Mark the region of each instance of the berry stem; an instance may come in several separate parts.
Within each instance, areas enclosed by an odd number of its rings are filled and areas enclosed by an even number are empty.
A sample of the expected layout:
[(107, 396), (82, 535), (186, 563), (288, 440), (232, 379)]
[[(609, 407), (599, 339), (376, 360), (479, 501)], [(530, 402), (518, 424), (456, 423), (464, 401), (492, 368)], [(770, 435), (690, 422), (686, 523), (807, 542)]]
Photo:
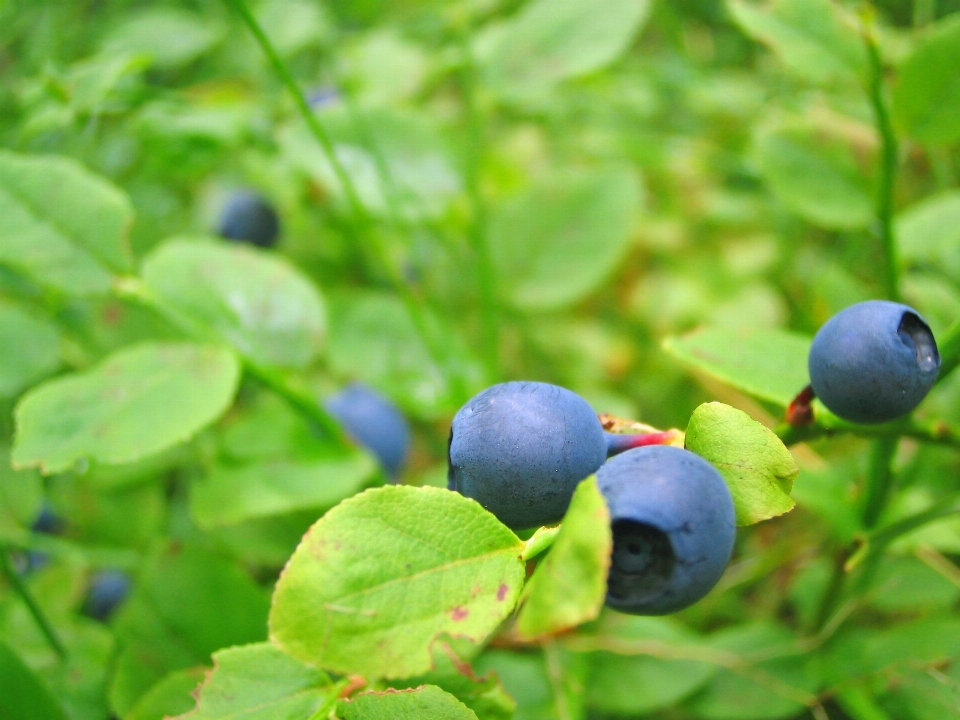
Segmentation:
[(66, 649), (49, 620), (11, 563), (9, 556), (9, 547), (0, 544), (0, 569), (7, 578), (14, 590), (21, 598), (44, 636), (61, 661), (65, 660), (67, 656)]
[(892, 469), (892, 464), (900, 439), (896, 437), (887, 437), (874, 440), (869, 465), (863, 505), (862, 518), (864, 528), (869, 530), (874, 527), (886, 506), (893, 486), (894, 476)]
[(607, 444), (607, 454), (608, 458), (634, 448), (652, 445), (669, 445), (679, 437), (679, 432), (675, 430), (668, 430), (663, 432), (639, 434), (619, 434), (604, 432)]
[(868, 58), (868, 74), (866, 91), (874, 114), (875, 123), (880, 140), (880, 175), (877, 190), (877, 232), (882, 250), (881, 281), (887, 299), (897, 301), (899, 297), (899, 284), (897, 256), (893, 225), (894, 203), (894, 190), (898, 165), (898, 142), (893, 128), (885, 95), (884, 70), (876, 38), (872, 14), (865, 13), (862, 19), (862, 35)]
[(808, 384), (791, 402), (786, 412), (786, 422), (793, 427), (799, 427), (812, 424), (815, 420), (813, 410), (811, 403), (816, 396), (812, 386)]

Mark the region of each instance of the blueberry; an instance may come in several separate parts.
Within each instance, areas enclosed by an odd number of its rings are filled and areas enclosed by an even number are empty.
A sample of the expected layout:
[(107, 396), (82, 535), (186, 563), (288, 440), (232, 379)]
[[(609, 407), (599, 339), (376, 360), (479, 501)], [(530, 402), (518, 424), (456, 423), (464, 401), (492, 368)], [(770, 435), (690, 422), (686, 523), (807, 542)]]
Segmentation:
[(723, 478), (711, 464), (692, 452), (672, 446), (648, 446), (629, 450), (607, 461), (597, 473), (598, 485), (610, 509), (613, 538), (613, 550), (608, 578), (607, 605), (622, 612), (641, 615), (662, 615), (683, 609), (705, 596), (718, 582), (731, 556), (735, 537), (735, 512), (730, 493)]
[(404, 465), (410, 445), (410, 429), (402, 413), (390, 400), (364, 384), (355, 382), (329, 398), (325, 404), (329, 413), (339, 420), (348, 434), (374, 454), (386, 472), (394, 479), (399, 474)]
[(224, 207), (220, 218), (219, 233), (222, 237), (242, 242), (247, 242), (262, 248), (269, 248), (275, 245), (279, 230), (279, 220), (276, 211), (263, 197), (253, 191), (238, 191), (230, 197)]
[(937, 379), (940, 366), (940, 356), (931, 330), (917, 311), (905, 305), (887, 301), (873, 300), (850, 306), (830, 318), (818, 331), (811, 347), (808, 364), (813, 390), (829, 410), (843, 419), (861, 423), (883, 423), (908, 414), (922, 401)]
[(107, 621), (119, 606), (126, 598), (130, 589), (131, 581), (127, 573), (113, 569), (97, 572), (92, 579), (82, 609), (83, 614), (103, 622)]
[(476, 500), (509, 527), (519, 529), (557, 522), (565, 513), (576, 485), (599, 468), (607, 456), (607, 441), (598, 417), (586, 401), (573, 392), (558, 386), (539, 382), (507, 382), (490, 387), (475, 396), (460, 409), (453, 420), (449, 443), (448, 487)]

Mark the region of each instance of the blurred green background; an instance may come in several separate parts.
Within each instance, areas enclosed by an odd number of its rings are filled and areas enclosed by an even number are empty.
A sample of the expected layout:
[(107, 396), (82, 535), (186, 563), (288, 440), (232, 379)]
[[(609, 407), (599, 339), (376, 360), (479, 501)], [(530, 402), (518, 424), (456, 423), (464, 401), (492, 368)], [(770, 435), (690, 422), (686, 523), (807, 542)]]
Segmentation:
[[(720, 399), (773, 426), (783, 409), (690, 371), (662, 349), (661, 341), (708, 325), (730, 333), (780, 328), (809, 335), (843, 306), (884, 295), (876, 200), (883, 174), (862, 33), (874, 38), (883, 66), (878, 80), (899, 140), (893, 199), (900, 291), (939, 334), (960, 316), (960, 0), (718, 2), (710, 0), (251, 0), (249, 8), (327, 132), (357, 194), (347, 192), (261, 48), (226, 2), (107, 0), (8, 0), (0, 3), (0, 147), (21, 153), (68, 155), (127, 192), (137, 215), (129, 236), (138, 260), (167, 238), (212, 233), (225, 200), (238, 188), (255, 188), (277, 208), (283, 229), (276, 250), (308, 275), (323, 292), (328, 322), (323, 354), (297, 381), (319, 397), (358, 379), (396, 401), (415, 429), (405, 483), (445, 485), (448, 422), (461, 404), (486, 385), (512, 378), (559, 383), (583, 395), (596, 409), (662, 427), (683, 427), (697, 404)], [(675, 619), (602, 618), (586, 651), (494, 648), (476, 659), (478, 669), (493, 668), (518, 703), (517, 720), (625, 717), (732, 719), (803, 718), (940, 720), (960, 716), (960, 522), (944, 521), (898, 540), (869, 587), (849, 591), (849, 617), (828, 636), (810, 635), (836, 553), (862, 529), (855, 509), (868, 465), (868, 442), (847, 436), (794, 447), (801, 469), (793, 513), (742, 531), (733, 564), (716, 592)], [(59, 663), (8, 582), (0, 590), (0, 679), (40, 685), (71, 720), (159, 718), (191, 709), (190, 693), (219, 647), (264, 639), (269, 589), (300, 536), (321, 511), (373, 481), (369, 469), (351, 469), (325, 497), (309, 496), (276, 514), (217, 515), (218, 496), (196, 499), (207, 477), (270, 463), (348, 462), (276, 397), (247, 380), (231, 413), (188, 443), (135, 464), (75, 470), (48, 477), (0, 466), (0, 532), (28, 568), (27, 546), (47, 559), (24, 576), (70, 648), (70, 664)], [(55, 332), (52, 360), (37, 359), (34, 373), (0, 388), (0, 451), (6, 456), (13, 433), (12, 408), (24, 389), (55, 372), (89, 367), (119, 346), (177, 333), (144, 310), (115, 299), (77, 299), (50, 291), (0, 263), (0, 299), (32, 308)], [(905, 440), (893, 460), (899, 483), (885, 520), (957, 499), (957, 450)], [(605, 638), (637, 638), (745, 653), (749, 673), (702, 658), (603, 653)], [(82, 615), (86, 590), (98, 569), (121, 567), (134, 578), (134, 595), (106, 625)], [(921, 406), (921, 418), (960, 422), (960, 381), (954, 374)], [(43, 503), (63, 520), (56, 536), (27, 531)]]

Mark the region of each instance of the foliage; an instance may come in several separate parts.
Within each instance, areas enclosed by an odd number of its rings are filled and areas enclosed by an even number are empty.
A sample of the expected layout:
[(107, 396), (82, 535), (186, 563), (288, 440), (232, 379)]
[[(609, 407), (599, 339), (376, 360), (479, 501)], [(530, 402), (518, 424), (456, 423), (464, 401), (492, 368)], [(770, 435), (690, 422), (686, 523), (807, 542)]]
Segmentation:
[[(960, 717), (960, 455), (960, 324), (960, 7), (955, 0), (885, 0), (872, 5), (841, 0), (507, 0), (223, 0), (95, 3), (12, 0), (0, 5), (0, 637), (0, 716), (64, 720), (458, 718), (540, 720), (623, 718), (927, 720)], [(551, 381), (580, 393), (599, 412), (661, 428), (685, 427), (684, 445), (715, 464), (732, 490), (740, 529), (734, 559), (716, 590), (674, 617), (630, 617), (602, 608), (610, 551), (609, 514), (592, 478), (581, 483), (562, 525), (518, 536), (475, 502), (445, 489), (448, 420), (478, 390), (509, 378)], [(882, 426), (854, 426), (814, 403), (810, 425), (779, 421), (808, 380), (806, 360), (813, 332), (839, 309), (882, 296), (917, 307), (937, 335), (944, 364), (939, 382), (914, 415)], [(415, 427), (410, 464), (395, 485), (324, 409), (323, 399), (357, 379), (396, 401)], [(282, 233), (276, 250), (255, 249), (211, 236), (222, 203), (238, 188), (254, 188), (278, 209)], [(129, 572), (134, 590), (104, 624), (82, 613), (91, 578), (106, 567)]]

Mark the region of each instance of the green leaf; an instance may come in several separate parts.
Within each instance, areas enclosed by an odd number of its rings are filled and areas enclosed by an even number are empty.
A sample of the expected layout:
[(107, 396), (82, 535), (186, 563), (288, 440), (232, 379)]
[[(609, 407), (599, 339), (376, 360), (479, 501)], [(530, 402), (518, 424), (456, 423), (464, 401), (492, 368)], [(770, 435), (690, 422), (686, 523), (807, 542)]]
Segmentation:
[(39, 467), (46, 475), (67, 470), (79, 459), (86, 458), (107, 464), (126, 463), (165, 449), (188, 439), (223, 413), (233, 400), (239, 377), (239, 365), (234, 354), (223, 348), (182, 343), (146, 343), (116, 352), (93, 369), (48, 381), (25, 394), (15, 409), (17, 428), (12, 462), (19, 467)]
[(476, 714), (464, 705), (452, 695), (433, 685), (426, 685), (419, 688), (406, 690), (364, 693), (351, 700), (342, 701), (338, 706), (336, 714), (344, 720), (477, 720)]
[(211, 48), (222, 36), (222, 30), (200, 15), (170, 7), (146, 9), (127, 15), (126, 19), (105, 37), (100, 46), (102, 55), (133, 55), (146, 58), (155, 65), (166, 68), (178, 67), (190, 62)]
[(392, 678), (408, 677), (428, 670), (431, 664), (430, 648), (442, 633), (483, 641), (512, 610), (523, 582), (524, 566), (519, 557), (524, 544), (508, 529), (474, 501), (449, 491), (430, 487), (388, 486), (363, 492), (332, 509), (312, 527), (288, 563), (276, 587), (270, 618), (271, 638), (294, 657), (337, 673)]
[(194, 485), (191, 494), (191, 512), (198, 525), (205, 529), (220, 526), (237, 524), (248, 520), (279, 515), (307, 508), (327, 509), (360, 490), (377, 472), (376, 460), (366, 454), (357, 453), (348, 458), (308, 463), (277, 461), (240, 467), (216, 466), (210, 476)]
[[(451, 380), (432, 357), (406, 308), (395, 296), (375, 291), (361, 291), (339, 296), (332, 301), (328, 358), (332, 370), (340, 375), (361, 380), (386, 393), (405, 408), (427, 417), (454, 412), (465, 399), (458, 396)], [(456, 362), (452, 364), (452, 371), (460, 373), (468, 386), (478, 386), (482, 369), (462, 341), (448, 329), (441, 326), (436, 316), (427, 313), (425, 318), (428, 331), (443, 339), (444, 344)]]
[(196, 701), (192, 693), (203, 681), (206, 675), (206, 667), (174, 671), (155, 684), (139, 699), (135, 705), (125, 716), (124, 720), (161, 720), (187, 712), (195, 706)]
[(215, 241), (174, 239), (163, 244), (146, 259), (143, 268), (143, 277), (149, 287), (166, 302), (197, 323), (210, 329), (245, 356), (261, 364), (303, 368), (315, 358), (323, 342), (325, 330), (325, 310), (320, 294), (314, 285), (296, 269), (278, 256), (247, 247)]
[(591, 476), (579, 484), (574, 494), (558, 535), (548, 555), (541, 561), (524, 591), (525, 601), (517, 622), (517, 628), (521, 636), (532, 638), (553, 634), (567, 630), (597, 617), (604, 604), (612, 546), (609, 510), (597, 486), (595, 477)]
[(272, 644), (264, 642), (221, 650), (213, 654), (215, 667), (199, 690), (196, 708), (180, 717), (185, 720), (282, 720), (306, 719), (331, 700), (332, 681), (324, 672), (303, 664), (285, 654)]
[(132, 260), (126, 234), (133, 219), (133, 209), (127, 196), (117, 188), (72, 160), (53, 156), (31, 157), (0, 150), (0, 264), (6, 264), (43, 285), (77, 295), (101, 295), (109, 292), (114, 272), (125, 272), (130, 269)]
[(819, 83), (838, 81), (858, 81), (866, 76), (867, 59), (864, 45), (856, 29), (846, 22), (838, 6), (829, 0), (775, 0), (761, 7), (743, 0), (728, 0), (727, 6), (733, 19), (748, 35), (770, 47), (790, 70), (800, 77)]
[(0, 301), (0, 347), (4, 348), (0, 356), (0, 397), (13, 397), (25, 388), (56, 370), (60, 362), (60, 348), (58, 332), (53, 324), (31, 314), (12, 304)]
[(41, 681), (5, 643), (0, 642), (0, 686), (3, 690), (0, 694), (0, 718), (20, 718), (34, 720), (67, 720), (67, 716), (48, 689)]
[(8, 533), (30, 527), (41, 510), (43, 495), (42, 477), (35, 470), (17, 471), (12, 468), (10, 462), (10, 448), (0, 442), (0, 533)]
[(489, 244), (492, 260), (496, 267), (502, 293), (516, 306), (531, 310), (555, 309), (576, 302), (599, 287), (618, 266), (631, 246), (631, 227), (634, 214), (641, 204), (641, 191), (635, 172), (622, 168), (609, 168), (590, 172), (568, 173), (535, 186), (497, 211), (491, 221)]
[(663, 344), (664, 349), (687, 367), (704, 373), (753, 396), (786, 408), (795, 397), (809, 382), (807, 363), (811, 339), (799, 334), (776, 329), (747, 330), (743, 329), (705, 328), (680, 337), (667, 338)]
[(892, 116), (902, 130), (922, 142), (933, 144), (948, 144), (960, 138), (960, 125), (956, 122), (960, 113), (960, 18), (953, 13), (928, 27), (912, 53), (901, 65), (898, 81), (894, 87), (892, 101)]
[(899, 214), (896, 219), (895, 231), (898, 242), (898, 255), (906, 265), (927, 265), (941, 270), (956, 280), (960, 280), (960, 190), (949, 190), (928, 197), (909, 207)]
[(190, 544), (171, 543), (148, 559), (133, 594), (120, 609), (113, 623), (122, 651), (117, 659), (110, 692), (111, 703), (120, 715), (125, 716), (141, 697), (172, 671), (208, 665), (211, 653), (223, 647), (265, 640), (269, 598), (263, 589), (256, 585), (238, 565), (213, 552)]
[[(676, 621), (664, 618), (631, 617), (617, 613), (605, 613), (596, 631), (599, 645), (608, 644), (617, 651), (600, 651), (593, 655), (586, 684), (588, 706), (595, 711), (622, 716), (643, 715), (674, 706), (712, 678), (715, 668), (709, 661), (692, 659), (703, 640)], [(646, 652), (630, 653), (630, 642), (644, 647)]]
[(755, 156), (760, 171), (777, 197), (791, 210), (812, 223), (831, 229), (857, 229), (865, 227), (873, 220), (874, 202), (868, 173), (861, 167), (853, 150), (845, 140), (810, 127), (796, 125), (767, 129), (758, 135), (755, 145)]
[(532, 0), (503, 25), (493, 27), (477, 42), (484, 56), (484, 78), (502, 95), (511, 99), (522, 99), (531, 94), (540, 94), (562, 80), (587, 74), (609, 65), (627, 50), (649, 13), (651, 3), (647, 0), (595, 0), (587, 4), (576, 0)]
[(795, 504), (789, 494), (799, 471), (795, 460), (775, 433), (739, 410), (718, 402), (701, 404), (692, 415), (685, 435), (685, 447), (711, 462), (719, 471), (726, 481), (734, 501), (738, 525), (745, 526), (780, 515), (792, 509)]

